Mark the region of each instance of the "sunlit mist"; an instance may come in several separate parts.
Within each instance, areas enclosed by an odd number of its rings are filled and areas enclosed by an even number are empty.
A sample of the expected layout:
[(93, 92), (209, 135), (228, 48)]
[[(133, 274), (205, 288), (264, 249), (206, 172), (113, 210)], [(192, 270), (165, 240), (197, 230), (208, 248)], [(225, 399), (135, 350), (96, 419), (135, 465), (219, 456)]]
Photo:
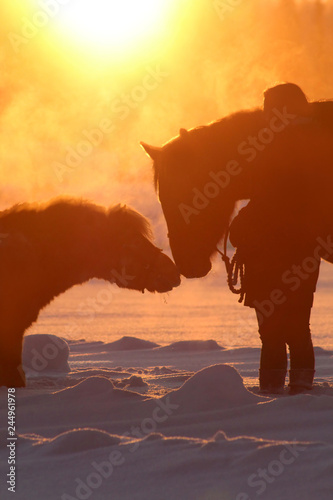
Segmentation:
[(110, 46), (119, 50), (129, 49), (131, 44), (136, 43), (143, 39), (150, 38), (162, 29), (167, 10), (171, 2), (167, 0), (143, 0), (139, 2), (135, 0), (110, 1), (106, 0), (75, 0), (67, 4), (66, 8), (62, 10), (57, 23), (64, 26), (69, 37), (76, 38), (79, 43), (90, 44), (100, 49), (103, 47), (106, 51)]
[(155, 220), (161, 216), (153, 188), (150, 162), (140, 147), (140, 141), (160, 145), (177, 134), (181, 126), (187, 128), (211, 121), (236, 110), (261, 105), (263, 90), (278, 81), (293, 81), (303, 88), (309, 99), (332, 98), (333, 37), (331, 28), (333, 21), (332, 3), (252, 0), (248, 2), (169, 0), (124, 1), (116, 2), (97, 0), (27, 0), (23, 2), (4, 3), (1, 28), (0, 123), (1, 128), (0, 167), (2, 181), (0, 207), (9, 206), (16, 202), (46, 199), (61, 194), (84, 197), (103, 203), (129, 202)]

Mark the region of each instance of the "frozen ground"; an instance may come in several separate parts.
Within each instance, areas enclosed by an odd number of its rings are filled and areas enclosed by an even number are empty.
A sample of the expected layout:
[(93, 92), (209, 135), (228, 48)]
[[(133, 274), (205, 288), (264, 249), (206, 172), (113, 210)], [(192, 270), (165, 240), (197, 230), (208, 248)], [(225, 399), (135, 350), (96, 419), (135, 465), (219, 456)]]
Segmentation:
[[(326, 265), (323, 269), (315, 305), (312, 324), (317, 361), (315, 386), (311, 394), (266, 398), (259, 395), (257, 385), (259, 346), (251, 311), (241, 306), (214, 275), (196, 283), (188, 282), (165, 298), (118, 291), (99, 282), (71, 290), (47, 309), (29, 334), (44, 334), (27, 337), (24, 356), (28, 380), (28, 388), (16, 390), (16, 494), (7, 491), (6, 479), (10, 447), (0, 446), (0, 498), (23, 500), (252, 500), (333, 500), (333, 360), (332, 319), (333, 267)], [(7, 389), (0, 388), (0, 443), (7, 443)]]

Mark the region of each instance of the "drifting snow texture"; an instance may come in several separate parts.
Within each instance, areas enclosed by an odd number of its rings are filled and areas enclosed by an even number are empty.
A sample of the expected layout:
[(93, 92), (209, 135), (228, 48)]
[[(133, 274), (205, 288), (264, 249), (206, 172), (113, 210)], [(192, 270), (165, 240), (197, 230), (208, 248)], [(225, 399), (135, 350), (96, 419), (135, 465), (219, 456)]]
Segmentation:
[[(8, 469), (8, 447), (0, 446), (0, 498), (20, 500), (70, 500), (82, 498), (97, 500), (113, 499), (118, 500), (262, 500), (332, 500), (333, 437), (332, 432), (333, 404), (333, 377), (331, 352), (323, 351), (317, 359), (315, 386), (311, 394), (292, 396), (286, 394), (271, 399), (257, 396), (243, 386), (257, 386), (258, 348), (209, 351), (166, 351), (161, 349), (131, 350), (116, 353), (105, 352), (104, 343), (85, 343), (71, 351), (71, 372), (64, 377), (53, 378), (49, 387), (40, 388), (39, 378), (32, 378), (29, 387), (16, 391), (17, 412), (16, 421), (19, 434), (19, 462), (16, 495), (9, 494), (5, 480)], [(0, 391), (0, 441), (5, 443), (8, 437), (7, 422), (8, 417), (7, 390), (3, 387)], [(114, 387), (122, 380), (141, 383), (140, 374), (148, 385), (143, 395)], [(190, 375), (189, 379), (180, 387), (181, 379)], [(179, 378), (177, 386), (170, 382)], [(232, 363), (239, 371), (225, 363)]]
[[(331, 500), (330, 481), (330, 469), (332, 448), (323, 443), (291, 442), (277, 442), (241, 436), (230, 440), (222, 431), (208, 440), (188, 438), (180, 436), (169, 438), (160, 433), (151, 434), (135, 443), (116, 445), (117, 437), (104, 433), (105, 437), (96, 430), (91, 430), (91, 436), (83, 430), (81, 437), (88, 442), (71, 453), (69, 446), (75, 445), (77, 431), (60, 435), (52, 440), (44, 440), (38, 445), (30, 445), (29, 455), (20, 461), (27, 476), (24, 484), (29, 487), (18, 496), (19, 500), (28, 498), (72, 500), (79, 498), (102, 500), (113, 498), (117, 500), (250, 500), (256, 498), (267, 500), (294, 500), (300, 498), (307, 500)], [(36, 467), (47, 471), (47, 483), (40, 478), (30, 481), (36, 474)], [(104, 438), (106, 446), (93, 446), (94, 431), (97, 438)], [(60, 451), (55, 445), (71, 435), (70, 439)], [(114, 467), (109, 466), (112, 453), (118, 453), (118, 458)], [(38, 492), (39, 496), (31, 497), (23, 496), (28, 491)], [(320, 478), (320, 482), (307, 481), (309, 477)], [(49, 452), (55, 446), (53, 463)], [(37, 453), (30, 449), (39, 448)]]
[(65, 372), (66, 373), (70, 371), (70, 368), (68, 363), (69, 353), (69, 348), (68, 344), (65, 340), (54, 335), (40, 334), (29, 335), (24, 338), (23, 347), (23, 367), (28, 375), (48, 374)]

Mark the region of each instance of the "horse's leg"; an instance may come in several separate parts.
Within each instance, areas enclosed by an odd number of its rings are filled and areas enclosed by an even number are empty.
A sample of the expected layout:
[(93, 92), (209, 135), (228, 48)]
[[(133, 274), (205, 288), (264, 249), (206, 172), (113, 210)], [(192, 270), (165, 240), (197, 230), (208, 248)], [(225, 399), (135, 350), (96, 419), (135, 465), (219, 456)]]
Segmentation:
[(26, 385), (25, 376), (22, 366), (22, 353), (23, 333), (15, 333), (7, 334), (7, 332), (1, 331), (0, 336), (0, 386), (15, 387), (23, 387)]

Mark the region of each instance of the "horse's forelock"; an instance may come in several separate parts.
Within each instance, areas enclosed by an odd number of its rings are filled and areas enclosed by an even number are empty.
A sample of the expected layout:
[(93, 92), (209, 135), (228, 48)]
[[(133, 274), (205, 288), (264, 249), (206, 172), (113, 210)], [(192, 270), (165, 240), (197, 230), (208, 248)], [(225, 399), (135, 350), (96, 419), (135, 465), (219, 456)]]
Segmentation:
[(178, 159), (177, 158), (185, 146), (184, 135), (180, 135), (182, 136), (177, 136), (171, 139), (161, 147), (160, 151), (160, 155), (159, 159), (153, 162), (153, 173), (154, 187), (157, 194), (159, 190), (160, 179), (162, 170), (166, 169), (169, 173), (172, 169), (173, 161)]

